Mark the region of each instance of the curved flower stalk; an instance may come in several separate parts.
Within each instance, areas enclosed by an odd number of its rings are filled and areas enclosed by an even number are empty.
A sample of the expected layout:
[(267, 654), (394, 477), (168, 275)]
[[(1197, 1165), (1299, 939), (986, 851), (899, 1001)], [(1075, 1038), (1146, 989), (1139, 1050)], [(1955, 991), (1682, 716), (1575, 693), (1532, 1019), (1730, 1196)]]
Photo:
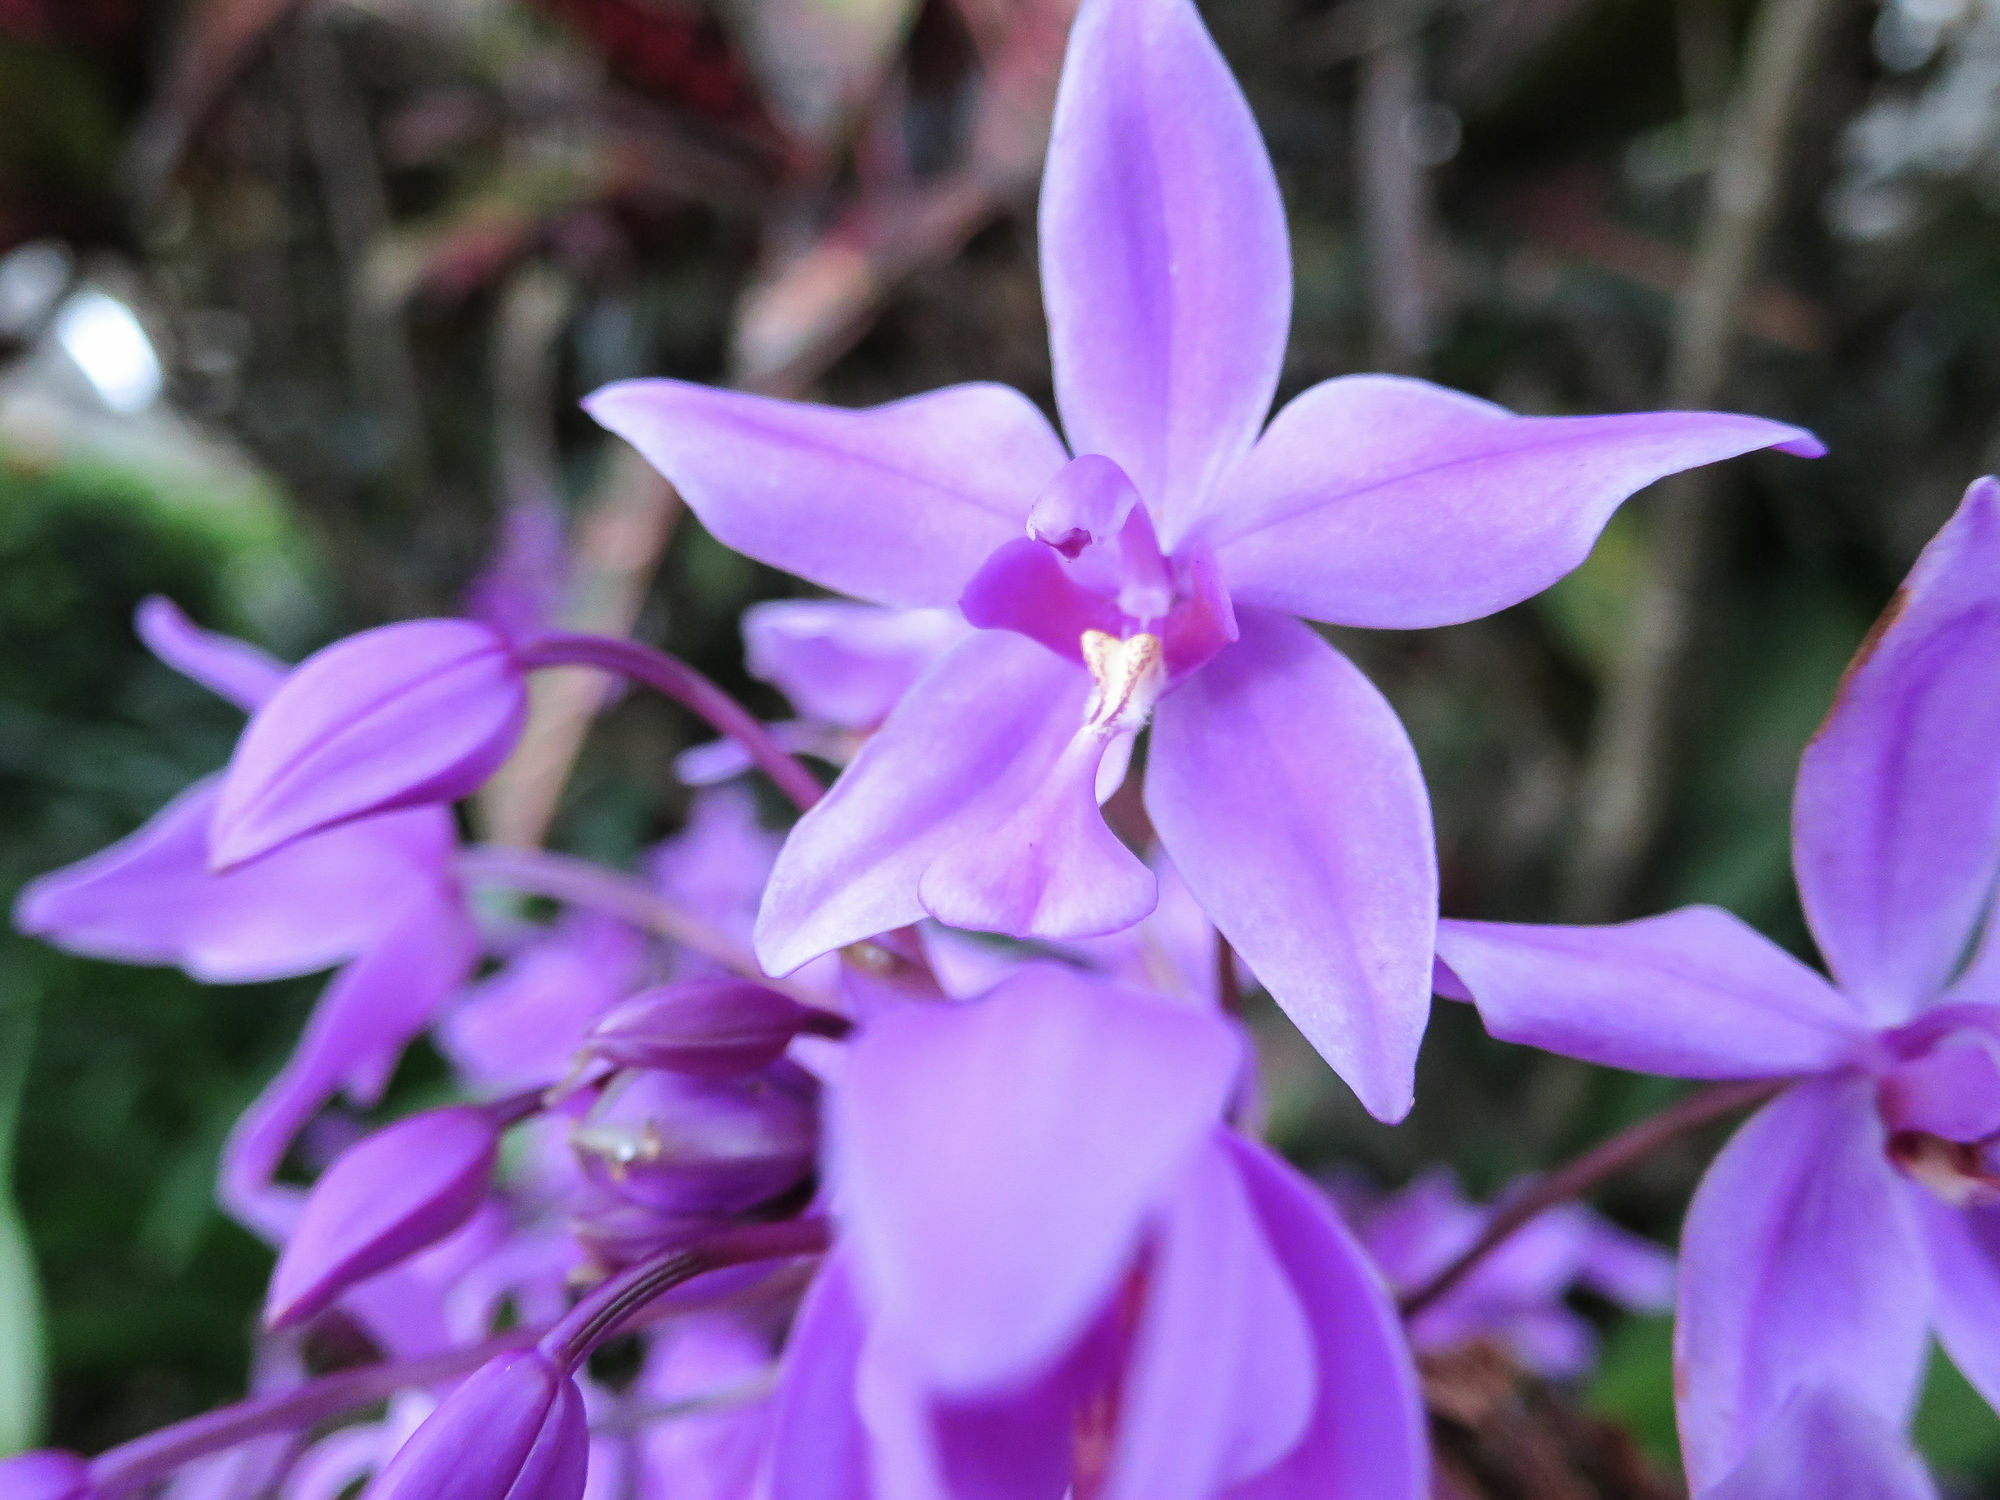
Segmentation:
[(1798, 1390), (1824, 1377), (1893, 1429), (1908, 1419), (1932, 1330), (1970, 1382), (2000, 1408), (2000, 932), (1991, 909), (2000, 855), (2000, 485), (1988, 478), (1972, 486), (1850, 668), (1831, 714), (1802, 760), (1794, 801), (1794, 861), (1801, 899), (1832, 979), (1823, 978), (1721, 910), (1697, 907), (1614, 927), (1570, 928), (1446, 921), (1438, 938), (1447, 984), (1474, 1001), (1494, 1035), (1608, 1065), (1680, 1077), (1798, 1079), (1743, 1127), (1711, 1167), (1690, 1208), (1684, 1233), (1677, 1352), (1683, 1453), (1697, 1493), (1750, 1494), (1732, 1479)]
[(1116, 932), (1155, 902), (1154, 878), (1098, 817), (1099, 774), (1151, 723), (1146, 804), (1166, 849), (1218, 928), (1373, 1113), (1393, 1121), (1410, 1107), (1413, 1061), (1425, 1023), (1437, 883), (1429, 809), (1418, 764), (1391, 708), (1352, 664), (1297, 618), (1379, 628), (1416, 628), (1473, 619), (1537, 593), (1582, 561), (1606, 517), (1629, 494), (1663, 475), (1765, 447), (1819, 453), (1809, 433), (1752, 417), (1704, 413), (1534, 419), (1414, 380), (1362, 375), (1316, 385), (1264, 424), (1279, 382), (1290, 316), (1292, 270), (1277, 182), (1248, 108), (1189, 0), (1086, 0), (1069, 42), (1043, 184), (1040, 252), (1064, 442), (1026, 398), (999, 385), (961, 385), (863, 412), (793, 404), (657, 379), (608, 386), (585, 404), (669, 477), (714, 534), (737, 549), (836, 591), (887, 606), (957, 607), (978, 630), (925, 673), (788, 842), (763, 906), (757, 952), (773, 973), (928, 913), (951, 925), (1056, 941)]
[[(844, 765), (925, 671), (971, 631), (963, 616), (955, 609), (898, 609), (845, 600), (774, 600), (754, 605), (745, 611), (741, 625), (747, 670), (782, 691), (799, 717), (767, 726), (775, 740), (789, 751)], [(711, 785), (752, 769), (753, 762), (739, 741), (726, 736), (683, 752), (675, 761), (676, 774), (691, 785)]]
[(1239, 1038), (1224, 1018), (1070, 970), (1045, 964), (1021, 972), (978, 1001), (882, 1012), (856, 1032), (830, 1103), (828, 1171), (839, 1236), (791, 1335), (769, 1461), (772, 1498), (1060, 1494), (1106, 1497), (1304, 1496), (1410, 1500), (1427, 1493), (1428, 1464), (1415, 1375), (1386, 1290), (1320, 1195), (1222, 1122), (1243, 1059)]
[[(1569, 1203), (1547, 1210), (1511, 1236), (1451, 1288), (1408, 1320), (1410, 1339), (1419, 1350), (1441, 1349), (1483, 1338), (1500, 1342), (1523, 1366), (1553, 1380), (1586, 1374), (1595, 1362), (1597, 1339), (1593, 1325), (1564, 1300), (1573, 1289), (1586, 1289), (1627, 1310), (1659, 1314), (1674, 1306), (1675, 1261), (1666, 1250), (1609, 1222), (1582, 1205)], [(1429, 1172), (1397, 1194), (1377, 1196), (1348, 1187), (1335, 1192), (1364, 1247), (1400, 1296), (1423, 1285), (1477, 1240), (1494, 1212), (1466, 1200), (1448, 1169)]]

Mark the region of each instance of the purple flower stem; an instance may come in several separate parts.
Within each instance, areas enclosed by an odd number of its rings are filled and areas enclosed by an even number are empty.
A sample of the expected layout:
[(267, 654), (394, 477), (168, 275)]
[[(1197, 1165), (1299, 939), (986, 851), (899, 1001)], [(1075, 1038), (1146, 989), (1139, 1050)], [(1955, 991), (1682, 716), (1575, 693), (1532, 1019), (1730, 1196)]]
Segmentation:
[(637, 642), (583, 633), (544, 632), (521, 644), (517, 656), (525, 668), (571, 665), (595, 667), (642, 683), (683, 704), (723, 735), (737, 740), (779, 789), (803, 812), (823, 796), (824, 786), (804, 764), (782, 749), (753, 715), (708, 678), (677, 659)]
[(382, 1400), (402, 1390), (433, 1384), (471, 1371), (496, 1355), (534, 1343), (538, 1329), (515, 1329), (472, 1346), (416, 1360), (375, 1364), (337, 1372), (286, 1390), (255, 1397), (164, 1427), (102, 1453), (90, 1462), (92, 1500), (111, 1500), (158, 1482), (195, 1459), (274, 1432), (299, 1429)]
[(637, 1263), (595, 1288), (539, 1340), (540, 1350), (564, 1370), (572, 1369), (651, 1301), (675, 1287), (709, 1271), (760, 1260), (783, 1259), (821, 1253), (831, 1244), (831, 1232), (824, 1218), (810, 1217), (741, 1226), (726, 1230), (697, 1245), (667, 1250)]
[(543, 850), (479, 844), (461, 851), (454, 860), (457, 874), (473, 882), (498, 885), (606, 913), (700, 953), (735, 972), (781, 991), (804, 1003), (814, 1003), (814, 997), (783, 980), (767, 978), (751, 954), (663, 899), (647, 885), (582, 859)]
[(1438, 1300), (1511, 1235), (1547, 1209), (1580, 1196), (1681, 1137), (1769, 1099), (1791, 1081), (1760, 1079), (1718, 1084), (1690, 1096), (1623, 1131), (1533, 1185), (1496, 1211), (1477, 1240), (1448, 1265), (1400, 1299), (1400, 1310), (1406, 1319), (1415, 1317)]

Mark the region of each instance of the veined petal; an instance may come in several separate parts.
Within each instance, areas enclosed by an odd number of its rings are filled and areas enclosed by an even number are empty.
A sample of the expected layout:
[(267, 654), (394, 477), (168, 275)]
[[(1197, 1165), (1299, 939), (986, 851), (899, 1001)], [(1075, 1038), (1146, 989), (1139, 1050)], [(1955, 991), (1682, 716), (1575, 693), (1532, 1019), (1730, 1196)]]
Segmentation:
[(1823, 451), (1810, 433), (1772, 421), (1727, 413), (1662, 412), (1582, 417), (1523, 417), (1479, 399), (1403, 376), (1359, 375), (1324, 381), (1286, 404), (1246, 460), (1223, 479), (1198, 533), (1214, 546), (1234, 600), (1320, 620), (1376, 628), (1421, 628), (1475, 619), (1538, 593), (1582, 563), (1611, 513), (1631, 494), (1665, 475), (1773, 445), (1806, 456)]
[(1107, 1500), (1210, 1500), (1229, 1486), (1266, 1471), (1298, 1447), (1319, 1404), (1318, 1350), (1300, 1298), (1252, 1205), (1235, 1160), (1219, 1129), (1186, 1168), (1164, 1213), (1148, 1264), (1147, 1291), (1123, 1384), (1111, 1468), (1102, 1492)]
[(1126, 929), (1147, 915), (1157, 903), (1155, 875), (1112, 832), (1103, 819), (1095, 790), (1112, 735), (1100, 726), (1082, 727), (1039, 783), (1013, 808), (1000, 810), (990, 826), (966, 828), (933, 858), (920, 879), (918, 896), (928, 913), (950, 926), (1052, 941), (1091, 938)]
[(481, 785), (509, 754), (526, 716), (525, 676), (506, 641), (487, 627), (463, 620), (433, 619), (386, 625), (336, 642), (303, 662), (253, 716), (237, 745), (223, 781), (211, 831), (211, 864), (220, 871), (247, 862), (299, 837), (364, 816), (405, 807), (456, 801)]
[(1226, 1142), (1278, 1259), (1301, 1298), (1314, 1337), (1317, 1403), (1301, 1442), (1273, 1468), (1227, 1492), (1226, 1500), (1316, 1500), (1320, 1497), (1366, 1497), (1370, 1500), (1422, 1500), (1431, 1493), (1427, 1425), (1414, 1361), (1395, 1305), (1378, 1272), (1323, 1196), (1263, 1148), (1231, 1135)]
[(1743, 1461), (1796, 1389), (1824, 1380), (1846, 1387), (1861, 1404), (1898, 1427), (1908, 1418), (1920, 1386), (1932, 1298), (1929, 1269), (1906, 1185), (1888, 1162), (1869, 1079), (1852, 1076), (1805, 1081), (1785, 1092), (1742, 1127), (1712, 1164), (1690, 1206), (1683, 1235), (1680, 1312), (1674, 1337), (1682, 1451), (1695, 1494), (1717, 1484)]
[(672, 482), (712, 534), (738, 551), (839, 592), (891, 605), (949, 605), (996, 546), (1020, 535), (1031, 503), (1068, 457), (1045, 417), (1019, 392), (996, 384), (962, 384), (874, 408), (857, 410), (788, 402), (671, 380), (630, 380), (605, 387), (583, 403), (594, 419), (627, 441)]
[(1806, 914), (1831, 970), (1884, 1021), (1899, 1020), (1939, 993), (1963, 956), (2000, 865), (2000, 637), (2000, 484), (1985, 478), (1972, 485), (1958, 511), (1925, 550), (1891, 607), (1848, 671), (1829, 718), (1802, 758), (1793, 811), (1794, 861)]
[(17, 927), (75, 952), (131, 963), (174, 964), (206, 983), (242, 983), (310, 973), (352, 957), (373, 943), (434, 883), (454, 844), (450, 815), (440, 808), (412, 809), (356, 821), (279, 849), (263, 860), (218, 875), (209, 870), (208, 838), (221, 778), (214, 775), (191, 786), (135, 833), (77, 864), (41, 877), (23, 889), (13, 915)]
[(1190, 0), (1085, 0), (1072, 32), (1058, 95), (1040, 206), (1041, 261), (1058, 403), (1074, 453), (1111, 457), (1130, 475), (1166, 536), (1177, 533), (1223, 471), (1249, 449), (1274, 397), (1291, 315), (1289, 240), (1276, 179), (1250, 109)]
[(1414, 1062), (1429, 1010), (1437, 873), (1428, 799), (1415, 755), (1393, 710), (1357, 668), (1302, 624), (1258, 609), (1239, 613), (1240, 636), (1156, 708), (1146, 787), (1147, 808), (1171, 858), (1202, 907), (1294, 1022), (1379, 1119), (1399, 1120), (1411, 1104)]
[(925, 670), (969, 633), (966, 621), (957, 611), (944, 609), (893, 609), (845, 600), (768, 600), (744, 611), (742, 626), (748, 670), (777, 687), (806, 719), (850, 729), (871, 729), (880, 723)]
[(143, 600), (135, 613), (135, 630), (149, 650), (164, 664), (248, 712), (253, 712), (275, 692), (290, 668), (246, 641), (200, 629), (170, 600), (158, 595)]
[(1706, 1495), (1703, 1500), (1892, 1500), (1937, 1500), (1938, 1491), (1900, 1429), (1832, 1380), (1803, 1388), (1788, 1401), (1738, 1469)]
[(1930, 1258), (1932, 1279), (1936, 1289), (1933, 1319), (1938, 1339), (1961, 1373), (1995, 1410), (2000, 1410), (2000, 1208), (1952, 1208), (1918, 1186), (1907, 1189), (1920, 1222)]
[(1022, 1383), (1052, 1366), (1097, 1313), (1138, 1246), (1145, 1221), (1223, 1111), (1241, 1063), (1241, 1046), (1227, 1021), (1056, 966), (1035, 964), (977, 1002), (889, 1011), (869, 1021), (851, 1042), (829, 1113), (830, 1178), (865, 1302), (920, 1362), (938, 1394), (969, 1396)]
[(1852, 1004), (1823, 978), (1727, 912), (1711, 907), (1691, 907), (1660, 916), (1611, 926), (1573, 927), (1443, 920), (1438, 930), (1438, 954), (1468, 992), (1495, 1037), (1613, 1067), (1690, 1078), (1757, 1078), (1823, 1071), (1851, 1057), (1870, 1032)]
[(985, 828), (1035, 793), (1082, 722), (1091, 682), (1086, 673), (1008, 631), (981, 631), (962, 643), (921, 678), (820, 802), (794, 826), (772, 871), (757, 920), (756, 951), (767, 972), (787, 974), (820, 954), (923, 917), (918, 882), (934, 857), (973, 828)]

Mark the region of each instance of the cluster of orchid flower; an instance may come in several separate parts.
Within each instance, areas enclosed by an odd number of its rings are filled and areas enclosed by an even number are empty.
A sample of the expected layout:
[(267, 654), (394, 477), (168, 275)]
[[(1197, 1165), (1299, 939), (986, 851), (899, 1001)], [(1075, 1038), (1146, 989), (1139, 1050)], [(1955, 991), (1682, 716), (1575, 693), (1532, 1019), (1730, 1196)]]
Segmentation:
[[(785, 689), (802, 718), (768, 727), (685, 665), (636, 643), (554, 630), (525, 605), (365, 631), (290, 669), (150, 601), (138, 624), (156, 654), (251, 714), (231, 761), (124, 842), (25, 891), (17, 921), (65, 947), (232, 983), (341, 966), (293, 1055), (226, 1144), (221, 1200), (278, 1249), (251, 1398), (86, 1459), (46, 1450), (0, 1464), (0, 1500), (116, 1500), (160, 1487), (180, 1500), (331, 1500), (365, 1479), (368, 1500), (749, 1499), (1422, 1500), (1432, 1477), (1413, 1348), (1486, 1334), (1555, 1376), (1588, 1364), (1590, 1328), (1561, 1302), (1572, 1282), (1641, 1308), (1676, 1300), (1671, 1261), (1568, 1204), (1506, 1236), (1438, 1177), (1391, 1201), (1339, 1203), (1252, 1138), (1255, 1088), (1230, 998), (1244, 973), (1265, 988), (1376, 1117), (1402, 1118), (1433, 993), (1475, 1003), (1494, 1035), (1624, 1069), (1730, 1081), (1763, 1106), (1720, 1155), (1690, 1209), (1678, 1274), (1677, 1386), (1686, 1471), (1699, 1500), (1933, 1494), (1904, 1437), (1931, 1331), (1989, 1401), (2000, 1393), (2000, 935), (1981, 943), (2000, 853), (2000, 487), (1983, 480), (1923, 557), (1801, 767), (1795, 831), (1801, 895), (1836, 985), (1712, 908), (1597, 929), (1439, 921), (1430, 808), (1415, 754), (1385, 699), (1308, 621), (1407, 629), (1474, 619), (1532, 595), (1580, 563), (1612, 509), (1659, 476), (1762, 448), (1820, 452), (1799, 428), (1717, 412), (1532, 419), (1411, 379), (1348, 376), (1311, 387), (1270, 420), (1291, 309), (1286, 222), (1255, 122), (1189, 0), (1085, 0), (1069, 46), (1041, 201), (1044, 280), (1063, 437), (1015, 391), (970, 384), (865, 411), (785, 403), (658, 379), (611, 386), (588, 409), (661, 469), (720, 540), (846, 599), (762, 605), (745, 623), (753, 668)], [(631, 875), (545, 851), (461, 845), (453, 812), (514, 750), (534, 669), (577, 664), (666, 692), (722, 734), (681, 763), (697, 792), (688, 826)], [(375, 1104), (405, 1048), (430, 1034), (472, 1098), (356, 1137), (330, 1103)], [(306, 1369), (299, 1330), (330, 1318), (364, 1334), (381, 1358), (325, 1373)], [(1130, 847), (1099, 809), (1132, 776), (1157, 846)], [(781, 841), (736, 776), (764, 774), (802, 813)], [(616, 1381), (592, 1355), (609, 1343), (638, 1353)], [(496, 889), (558, 904), (539, 925)], [(845, 766), (828, 790), (793, 751)]]

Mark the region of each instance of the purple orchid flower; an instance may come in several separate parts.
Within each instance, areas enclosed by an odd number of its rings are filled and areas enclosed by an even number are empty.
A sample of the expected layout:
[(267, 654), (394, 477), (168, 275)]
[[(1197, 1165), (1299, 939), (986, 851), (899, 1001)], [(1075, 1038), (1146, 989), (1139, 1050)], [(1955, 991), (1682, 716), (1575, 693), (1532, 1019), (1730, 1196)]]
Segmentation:
[(1821, 445), (1797, 427), (1709, 412), (1535, 419), (1414, 380), (1362, 375), (1315, 385), (1263, 426), (1280, 379), (1292, 298), (1287, 230), (1275, 176), (1248, 107), (1189, 0), (1086, 0), (1071, 34), (1040, 201), (1042, 266), (1064, 443), (1025, 397), (999, 385), (961, 385), (861, 412), (794, 404), (658, 379), (611, 385), (585, 404), (672, 480), (710, 530), (729, 545), (830, 589), (889, 606), (959, 607), (978, 631), (928, 671), (787, 843), (762, 908), (757, 951), (772, 973), (928, 913), (951, 925), (1042, 939), (1073, 939), (1128, 927), (1154, 904), (1154, 878), (1099, 818), (1100, 768), (1151, 721), (1146, 803), (1162, 841), (1215, 924), (1372, 1112), (1393, 1120), (1409, 1108), (1414, 1058), (1426, 1018), (1437, 880), (1429, 808), (1418, 764), (1394, 712), (1362, 673), (1296, 617), (1377, 628), (1417, 628), (1474, 619), (1537, 593), (1580, 562), (1610, 512), (1633, 491), (1669, 473), (1769, 446), (1814, 455)]
[[(748, 671), (782, 691), (801, 717), (766, 726), (787, 751), (845, 764), (927, 669), (971, 632), (962, 614), (954, 609), (893, 609), (843, 600), (780, 600), (753, 605), (744, 612), (741, 625)], [(695, 747), (676, 758), (676, 773), (689, 785), (709, 785), (741, 774), (754, 764), (739, 742), (725, 737)]]
[[(1584, 1375), (1595, 1361), (1597, 1339), (1591, 1323), (1564, 1302), (1572, 1288), (1583, 1287), (1633, 1312), (1663, 1312), (1674, 1306), (1674, 1258), (1660, 1246), (1616, 1226), (1581, 1205), (1569, 1204), (1547, 1211), (1525, 1225), (1439, 1299), (1409, 1321), (1411, 1342), (1421, 1350), (1442, 1349), (1484, 1337), (1499, 1341), (1527, 1368), (1554, 1380)], [(1352, 1189), (1337, 1194), (1366, 1249), (1395, 1289), (1406, 1294), (1443, 1269), (1478, 1238), (1492, 1211), (1465, 1200), (1449, 1170), (1428, 1173), (1397, 1194), (1377, 1197)]]
[(797, 1321), (785, 1360), (770, 1462), (772, 1498), (1061, 1494), (1155, 1500), (1295, 1496), (1412, 1500), (1426, 1492), (1425, 1428), (1409, 1354), (1382, 1283), (1321, 1195), (1222, 1123), (1243, 1062), (1239, 1035), (1225, 1018), (1046, 964), (1021, 973), (980, 1001), (884, 1010), (855, 1033), (829, 1105), (827, 1170), (841, 1236)]
[(1794, 863), (1804, 909), (1833, 979), (1824, 979), (1724, 912), (1698, 907), (1623, 925), (1581, 929), (1447, 921), (1438, 938), (1446, 988), (1473, 999), (1494, 1035), (1611, 1066), (1692, 1078), (1798, 1078), (1737, 1133), (1709, 1170), (1686, 1218), (1677, 1340), (1682, 1440), (1697, 1494), (1721, 1486), (1797, 1387), (1829, 1375), (1891, 1424), (1906, 1420), (1918, 1390), (1929, 1329), (1988, 1402), (2000, 1407), (2000, 934), (1991, 909), (2000, 844), (2000, 484), (1981, 479), (1930, 545), (1846, 677), (1831, 715), (1803, 757), (1794, 800)]
[(1710, 1493), (1714, 1500), (1937, 1500), (1937, 1491), (1923, 1465), (1893, 1425), (1838, 1384), (1829, 1382), (1803, 1387), (1786, 1402), (1740, 1468)]

